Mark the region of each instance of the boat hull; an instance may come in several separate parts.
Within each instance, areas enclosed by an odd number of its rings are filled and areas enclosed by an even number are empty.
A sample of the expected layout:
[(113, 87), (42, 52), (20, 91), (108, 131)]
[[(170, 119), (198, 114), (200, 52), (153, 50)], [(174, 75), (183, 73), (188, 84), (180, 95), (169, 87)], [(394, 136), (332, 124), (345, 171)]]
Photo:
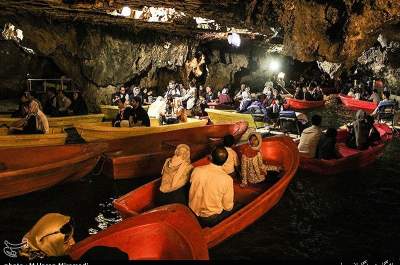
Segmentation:
[[(245, 206), (215, 226), (203, 228), (203, 235), (209, 248), (213, 247), (230, 237), (244, 229), (270, 210), (281, 198), (297, 170), (299, 163), (299, 154), (296, 146), (290, 138), (285, 136), (278, 136), (264, 139), (262, 147), (263, 160), (268, 161), (267, 163), (281, 165), (284, 169), (284, 175), (271, 187), (267, 187), (262, 184), (250, 185), (245, 188), (241, 188), (237, 182), (234, 183), (235, 202), (245, 204)], [(124, 218), (139, 214), (155, 206), (155, 197), (158, 191), (161, 179), (157, 179), (121, 197), (114, 201), (114, 205)], [(193, 166), (201, 166), (210, 162), (205, 158), (194, 163)], [(237, 151), (240, 156), (241, 147), (237, 147)]]
[[(48, 117), (49, 126), (52, 127), (56, 127), (67, 128), (74, 127), (76, 124), (81, 123), (91, 123), (100, 122), (104, 119), (104, 114), (90, 114), (88, 115), (67, 116), (61, 117)], [(15, 122), (21, 119), (22, 118), (13, 118), (9, 116), (0, 116), (0, 124), (5, 124), (9, 126), (10, 126)]]
[(289, 109), (300, 110), (305, 110), (319, 108), (323, 107), (325, 103), (325, 101), (312, 101), (300, 100), (293, 98), (288, 98), (290, 97), (286, 98), (287, 103), (286, 103), (285, 107)]
[[(75, 126), (80, 136), (88, 142), (93, 142), (97, 141), (125, 138), (133, 136), (146, 135), (155, 134), (174, 131), (181, 129), (202, 127), (207, 124), (208, 120), (188, 119), (188, 121), (184, 123), (173, 124), (160, 126), (158, 124), (158, 120), (152, 119), (151, 127), (132, 127), (122, 128), (112, 127), (110, 122), (99, 123), (93, 124), (79, 124)], [(156, 124), (152, 123), (155, 122)]]
[(94, 145), (85, 144), (81, 145), (51, 146), (42, 147), (16, 148), (1, 149), (0, 160), (6, 169), (0, 170), (0, 199), (12, 197), (51, 187), (64, 182), (77, 180), (86, 175), (95, 167), (102, 153), (106, 148), (106, 144)]
[(346, 107), (354, 110), (361, 109), (369, 113), (373, 112), (376, 108), (377, 107), (377, 103), (367, 101), (357, 100), (349, 96), (344, 95), (340, 94), (339, 96), (341, 101)]
[(4, 128), (0, 128), (0, 148), (10, 148), (27, 147), (42, 146), (63, 145), (67, 138), (67, 134), (62, 132), (64, 130), (57, 128), (50, 128), (50, 134), (35, 134), (13, 135), (8, 135), (8, 129)]
[(105, 153), (105, 162), (103, 172), (105, 175), (114, 179), (121, 179), (136, 178), (154, 176), (159, 176), (165, 160), (169, 157), (173, 156), (176, 146), (183, 143), (188, 144), (191, 149), (191, 157), (192, 161), (196, 160), (211, 152), (212, 148), (221, 143), (224, 136), (230, 134), (238, 141), (247, 130), (247, 122), (238, 122), (234, 124), (209, 125), (199, 128), (193, 128), (177, 130), (173, 134), (169, 133), (164, 133), (153, 135), (133, 137), (128, 139), (122, 139), (123, 143), (114, 142), (109, 146), (118, 146), (124, 144), (131, 147), (115, 152)]
[[(100, 109), (102, 114), (104, 114), (104, 119), (106, 120), (110, 120), (114, 119), (119, 112), (119, 110), (118, 106), (108, 105), (100, 105)], [(142, 107), (147, 111), (149, 105), (143, 105)]]
[(69, 253), (70, 257), (74, 260), (79, 260), (84, 253), (90, 249), (97, 246), (115, 247), (129, 255), (129, 260), (208, 260), (209, 258), (207, 245), (202, 237), (201, 228), (192, 212), (185, 206), (178, 204), (172, 204), (164, 206), (134, 217), (129, 218), (102, 231), (95, 235), (89, 237), (73, 246)]
[(256, 122), (251, 114), (248, 114), (238, 113), (234, 111), (228, 111), (213, 109), (205, 109), (205, 110), (208, 114), (209, 117), (213, 124), (222, 124), (226, 123), (231, 122), (245, 121), (248, 122), (248, 127), (256, 129), (254, 128), (264, 127), (264, 122)]
[(339, 152), (343, 156), (338, 159), (327, 160), (321, 159), (313, 159), (301, 157), (300, 169), (307, 172), (320, 175), (336, 175), (350, 170), (354, 170), (365, 167), (376, 161), (376, 159), (383, 155), (386, 142), (390, 141), (391, 137), (391, 129), (385, 124), (376, 124), (376, 126), (381, 135), (382, 141), (371, 147), (366, 150), (361, 151), (349, 148), (345, 144), (347, 134), (345, 130), (340, 130), (338, 134), (337, 140)]

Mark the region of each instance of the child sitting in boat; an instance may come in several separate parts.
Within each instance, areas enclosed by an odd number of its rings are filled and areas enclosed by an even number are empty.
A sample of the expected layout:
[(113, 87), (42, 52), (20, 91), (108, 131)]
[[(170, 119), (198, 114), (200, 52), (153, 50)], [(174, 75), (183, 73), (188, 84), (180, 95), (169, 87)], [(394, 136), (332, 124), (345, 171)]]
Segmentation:
[(281, 166), (276, 166), (264, 164), (262, 157), (261, 151), (262, 143), (262, 139), (261, 134), (257, 133), (251, 133), (248, 140), (248, 145), (246, 145), (242, 151), (241, 166), (241, 170), (242, 180), (241, 187), (246, 187), (248, 183), (254, 184), (262, 182), (266, 179), (267, 171), (281, 171)]
[(326, 160), (339, 158), (338, 157), (336, 151), (336, 142), (337, 130), (334, 128), (328, 128), (326, 132), (322, 134), (318, 144), (316, 156), (317, 159), (326, 159)]
[(179, 144), (176, 149), (173, 158), (168, 158), (165, 162), (162, 171), (161, 185), (159, 189), (158, 198), (158, 203), (161, 205), (174, 203), (178, 203), (187, 204), (187, 197), (188, 191), (186, 187), (190, 177), (191, 172), (193, 168), (191, 164), (190, 157), (190, 147), (185, 144)]
[(240, 162), (237, 154), (236, 151), (231, 148), (234, 145), (235, 141), (234, 137), (231, 135), (226, 135), (223, 140), (225, 148), (226, 149), (228, 153), (228, 157), (226, 161), (222, 167), (225, 172), (233, 178), (237, 178), (239, 169)]

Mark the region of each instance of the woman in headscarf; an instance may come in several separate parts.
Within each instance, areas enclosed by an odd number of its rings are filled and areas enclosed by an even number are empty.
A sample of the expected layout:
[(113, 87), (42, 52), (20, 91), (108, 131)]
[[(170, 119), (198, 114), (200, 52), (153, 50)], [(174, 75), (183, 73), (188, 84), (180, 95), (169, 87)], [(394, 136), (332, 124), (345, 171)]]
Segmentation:
[(175, 203), (187, 204), (187, 196), (188, 192), (186, 184), (189, 182), (190, 174), (193, 168), (191, 164), (190, 157), (190, 147), (185, 144), (179, 144), (176, 149), (174, 156), (170, 158), (166, 159), (161, 174), (162, 174), (161, 183), (159, 190), (158, 197), (158, 201), (160, 205)]
[(44, 113), (40, 109), (40, 105), (31, 97), (29, 92), (24, 92), (20, 100), (24, 103), (24, 109), (25, 117), (22, 119), (17, 121), (11, 125), (10, 130), (10, 134), (44, 134), (49, 133), (49, 126), (47, 118)]
[(26, 257), (30, 260), (41, 258), (65, 256), (70, 248), (75, 244), (73, 237), (73, 233), (74, 231), (71, 217), (56, 213), (50, 213), (43, 216), (21, 240), (25, 243), (19, 254), (24, 257)]
[(151, 104), (148, 109), (148, 113), (149, 117), (154, 117), (159, 118), (161, 113), (165, 110), (166, 106), (166, 102), (163, 97), (159, 96), (160, 97), (157, 97), (156, 101)]
[(357, 148), (355, 149), (363, 150), (368, 148), (368, 141), (369, 135), (371, 128), (371, 126), (367, 119), (367, 114), (366, 112), (362, 110), (358, 110), (356, 114), (356, 119), (353, 123), (352, 128), (350, 131), (350, 137), (348, 142), (348, 146), (352, 148)]
[(261, 148), (262, 146), (262, 138), (261, 134), (257, 133), (251, 133), (248, 140), (248, 144), (244, 148), (242, 151), (241, 164), (241, 168), (242, 182), (240, 186), (243, 187), (247, 186), (248, 183), (254, 184), (259, 183), (265, 180), (268, 170), (273, 171), (280, 171), (282, 167), (269, 165), (265, 164), (262, 158)]

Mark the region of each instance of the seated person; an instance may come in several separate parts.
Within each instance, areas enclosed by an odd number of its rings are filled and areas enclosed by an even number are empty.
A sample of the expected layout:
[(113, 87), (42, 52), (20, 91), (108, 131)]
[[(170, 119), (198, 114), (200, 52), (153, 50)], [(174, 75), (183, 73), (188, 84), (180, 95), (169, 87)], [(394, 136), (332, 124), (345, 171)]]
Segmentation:
[(26, 241), (19, 253), (20, 256), (25, 257), (31, 260), (39, 258), (59, 257), (67, 255), (68, 251), (75, 243), (73, 237), (74, 231), (73, 222), (71, 217), (56, 213), (48, 213), (38, 220), (36, 224), (32, 228), (23, 238), (23, 241)]
[(129, 100), (129, 95), (126, 91), (125, 87), (123, 86), (120, 87), (118, 92), (112, 95), (112, 100), (111, 105), (116, 105), (118, 104), (117, 99), (117, 98), (121, 99), (124, 98), (124, 103), (125, 101), (125, 100)]
[(237, 153), (232, 148), (233, 144), (234, 146), (235, 141), (234, 137), (231, 135), (225, 135), (223, 139), (224, 145), (228, 153), (228, 157), (226, 161), (222, 166), (224, 171), (233, 178), (236, 178), (238, 175), (240, 162)]
[(296, 87), (296, 92), (295, 90), (294, 98), (300, 100), (304, 100), (304, 94), (303, 90), (299, 87)]
[(247, 187), (248, 183), (255, 184), (259, 183), (265, 180), (267, 175), (267, 170), (274, 171), (280, 171), (281, 167), (278, 166), (268, 165), (264, 163), (261, 152), (262, 142), (262, 138), (261, 134), (257, 133), (251, 133), (248, 140), (248, 144), (244, 148), (242, 151), (241, 164), (241, 172), (242, 180), (241, 187)]
[(366, 118), (367, 123), (370, 125), (371, 129), (369, 133), (368, 139), (369, 145), (373, 145), (374, 142), (381, 140), (381, 137), (379, 131), (375, 128), (374, 124), (375, 122), (374, 118), (370, 115), (367, 115)]
[(187, 203), (187, 189), (186, 184), (189, 182), (190, 174), (193, 168), (191, 164), (190, 157), (190, 147), (185, 144), (181, 144), (176, 147), (174, 157), (166, 159), (161, 174), (162, 174), (161, 181), (161, 186), (160, 186), (157, 200), (159, 205), (162, 205), (174, 203), (180, 203), (186, 205)]
[(17, 121), (10, 126), (9, 130), (11, 134), (44, 134), (49, 133), (49, 126), (47, 118), (43, 112), (39, 109), (39, 105), (32, 97), (29, 92), (24, 92), (21, 98), (21, 102), (23, 103), (23, 107), (25, 115), (22, 119)]
[(66, 96), (62, 90), (59, 90), (57, 94), (57, 106), (58, 116), (64, 116), (68, 115), (68, 110), (70, 107), (72, 103), (72, 101)]
[(229, 216), (234, 206), (234, 194), (233, 179), (223, 170), (222, 166), (226, 161), (228, 157), (228, 151), (223, 147), (216, 147), (211, 154), (211, 163), (207, 165), (197, 167), (192, 171), (190, 182), (191, 184), (189, 194), (189, 206), (190, 208), (198, 218), (199, 221), (202, 226), (214, 226), (228, 216)]
[(132, 96), (131, 102), (132, 110), (131, 108), (129, 119), (129, 123), (131, 127), (150, 127), (150, 119), (147, 113), (143, 108), (141, 104), (141, 98), (137, 96), (133, 97)]
[(44, 108), (44, 113), (51, 116), (57, 116), (58, 113), (57, 102), (56, 90), (54, 88), (51, 88), (47, 89), (47, 97), (46, 102)]
[(117, 104), (119, 109), (119, 113), (116, 116), (112, 122), (113, 127), (129, 127), (129, 119), (131, 111), (131, 107), (126, 103), (129, 102), (125, 100), (125, 97), (121, 98), (117, 98), (115, 99), (115, 103)]
[(206, 90), (205, 97), (206, 103), (212, 102), (216, 100), (217, 98), (212, 88), (208, 86), (207, 85)]
[(222, 104), (229, 104), (233, 103), (233, 102), (229, 94), (229, 92), (228, 88), (223, 88), (221, 93), (218, 97), (219, 103)]
[(338, 157), (336, 151), (336, 142), (337, 130), (334, 128), (328, 128), (326, 132), (322, 134), (318, 144), (316, 158), (319, 159), (323, 159), (327, 160), (332, 159), (337, 159)]
[(70, 114), (75, 115), (87, 115), (88, 113), (88, 109), (86, 103), (81, 94), (80, 91), (74, 91), (72, 101), (72, 103), (68, 110)]
[(244, 91), (241, 94), (241, 99), (239, 107), (238, 112), (242, 112), (246, 111), (247, 107), (251, 104), (252, 100), (251, 101), (250, 87), (246, 87)]
[(373, 102), (377, 104), (380, 102), (380, 99), (377, 89), (373, 89), (372, 92), (372, 93), (368, 99), (368, 100)]
[(298, 147), (300, 154), (305, 157), (310, 158), (315, 158), (316, 156), (316, 152), (318, 143), (320, 139), (322, 132), (320, 126), (322, 121), (322, 117), (319, 115), (313, 115), (311, 119), (311, 122), (312, 126), (308, 128), (304, 129), (301, 135), (300, 140)]
[(371, 126), (366, 118), (367, 116), (366, 112), (362, 110), (358, 110), (356, 114), (356, 119), (353, 123), (351, 128), (350, 129), (349, 137), (347, 141), (347, 145), (348, 147), (360, 150), (364, 150), (368, 148), (369, 144), (368, 140), (371, 128)]
[(390, 106), (394, 106), (395, 104), (395, 102), (391, 100), (390, 99), (390, 93), (388, 91), (384, 91), (382, 94), (383, 98), (379, 103), (375, 110), (373, 111), (371, 115), (374, 116), (376, 116), (380, 110), (381, 111), (384, 108)]
[(324, 99), (324, 95), (322, 89), (318, 86), (317, 86), (314, 91), (313, 96), (316, 102), (317, 101), (322, 101)]
[(314, 99), (314, 98), (311, 93), (309, 88), (304, 87), (303, 90), (304, 96), (304, 100), (309, 101), (313, 101)]
[(166, 103), (163, 97), (159, 96), (158, 96), (156, 100), (152, 103), (151, 104), (148, 109), (148, 113), (149, 117), (154, 117), (158, 119), (160, 117), (160, 113), (161, 113), (165, 110), (166, 106)]

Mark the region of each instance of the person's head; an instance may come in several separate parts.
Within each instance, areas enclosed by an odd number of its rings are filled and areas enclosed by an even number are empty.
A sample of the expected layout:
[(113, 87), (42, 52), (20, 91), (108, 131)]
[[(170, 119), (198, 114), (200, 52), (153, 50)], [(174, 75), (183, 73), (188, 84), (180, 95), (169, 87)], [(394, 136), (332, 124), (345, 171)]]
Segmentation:
[(383, 94), (383, 98), (385, 99), (389, 99), (390, 98), (390, 94), (389, 91), (384, 91)]
[(135, 96), (131, 98), (131, 106), (135, 109), (141, 106), (141, 98), (139, 96)]
[(326, 132), (326, 136), (331, 138), (335, 138), (336, 140), (337, 133), (337, 129), (335, 128), (328, 128)]
[(30, 102), (34, 99), (33, 98), (30, 92), (28, 91), (24, 91), (26, 92), (23, 92), (20, 99), (23, 104), (25, 104)]
[(248, 142), (250, 146), (255, 147), (259, 146), (260, 142), (259, 143), (259, 139), (256, 134), (251, 134), (249, 137)]
[(301, 88), (300, 87), (296, 87), (296, 93), (300, 92), (301, 90)]
[(56, 92), (54, 88), (48, 88), (47, 91), (47, 95), (50, 96), (55, 96), (56, 94)]
[(77, 100), (79, 97), (80, 93), (78, 91), (74, 91), (73, 94), (73, 98), (72, 96), (73, 100)]
[(245, 90), (245, 91), (249, 93), (250, 91), (250, 87), (246, 87)]
[(190, 163), (190, 147), (188, 145), (184, 144), (179, 144), (176, 148), (175, 152), (175, 156), (179, 157), (183, 160), (189, 163)]
[(219, 146), (213, 150), (211, 154), (212, 162), (212, 163), (216, 165), (221, 166), (225, 163), (228, 157), (228, 153), (225, 147)]
[(199, 87), (200, 92), (201, 91), (205, 90), (204, 89), (204, 88), (201, 84)]
[(245, 90), (246, 86), (244, 83), (242, 83), (240, 88), (241, 90)]
[(125, 94), (126, 90), (124, 86), (121, 86), (119, 90), (119, 91), (121, 94)]
[(234, 137), (232, 136), (234, 135), (227, 135), (225, 136), (224, 136), (223, 140), (225, 148), (226, 147), (230, 147), (234, 145), (235, 141)]
[(377, 89), (373, 89), (372, 92), (377, 94), (378, 93)]
[(134, 87), (133, 89), (133, 93), (136, 95), (138, 95), (140, 92), (140, 88), (138, 87)]
[(320, 126), (322, 121), (322, 117), (320, 115), (316, 114), (312, 116), (311, 120), (311, 124), (315, 126)]
[(307, 89), (307, 88), (308, 87), (303, 87), (302, 89), (305, 94), (308, 90)]
[(209, 93), (213, 92), (212, 91), (212, 88), (208, 86), (206, 88), (206, 92)]

